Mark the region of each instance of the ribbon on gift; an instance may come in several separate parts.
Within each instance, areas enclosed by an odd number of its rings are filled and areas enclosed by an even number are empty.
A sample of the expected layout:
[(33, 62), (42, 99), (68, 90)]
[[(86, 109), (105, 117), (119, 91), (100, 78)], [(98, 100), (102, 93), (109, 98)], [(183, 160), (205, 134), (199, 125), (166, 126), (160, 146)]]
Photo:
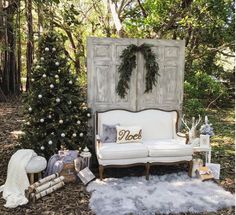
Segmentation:
[(208, 175), (212, 174), (212, 171), (210, 170), (206, 171), (200, 170), (199, 173), (201, 175)]

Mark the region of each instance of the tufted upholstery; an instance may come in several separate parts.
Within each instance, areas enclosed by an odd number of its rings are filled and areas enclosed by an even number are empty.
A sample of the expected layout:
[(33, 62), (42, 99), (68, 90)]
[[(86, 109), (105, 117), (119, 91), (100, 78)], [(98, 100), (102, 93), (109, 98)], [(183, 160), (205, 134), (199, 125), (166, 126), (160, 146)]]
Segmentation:
[(148, 155), (148, 149), (144, 144), (140, 143), (121, 144), (113, 143), (104, 143), (100, 149), (98, 153), (98, 157), (101, 159), (106, 159), (104, 160), (113, 159), (121, 159), (140, 158), (147, 157)]
[(149, 157), (175, 157), (188, 156), (192, 156), (193, 150), (192, 146), (191, 145), (181, 144), (183, 143), (179, 141), (174, 139), (158, 139), (160, 140), (146, 141), (143, 143), (148, 149), (149, 153)]

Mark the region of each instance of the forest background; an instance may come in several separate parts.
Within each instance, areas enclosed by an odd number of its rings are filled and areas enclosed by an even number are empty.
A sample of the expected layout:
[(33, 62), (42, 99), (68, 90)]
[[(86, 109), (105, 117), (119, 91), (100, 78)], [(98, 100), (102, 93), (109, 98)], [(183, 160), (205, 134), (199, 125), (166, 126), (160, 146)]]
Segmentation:
[(174, 1), (170, 0), (165, 1), (159, 0), (76, 0), (72, 1), (60, 0), (0, 0), (0, 101), (4, 101), (9, 96), (16, 96), (30, 89), (30, 75), (38, 45), (38, 41), (43, 32), (52, 29), (63, 35), (65, 43), (66, 54), (71, 63), (73, 72), (79, 76), (81, 84), (86, 88), (86, 40), (88, 36), (105, 37), (120, 37), (164, 39), (186, 39), (185, 68), (184, 110), (188, 115), (202, 113), (208, 108), (225, 108), (234, 106), (235, 77), (234, 59), (235, 5), (234, 1), (228, 0), (178, 0)]

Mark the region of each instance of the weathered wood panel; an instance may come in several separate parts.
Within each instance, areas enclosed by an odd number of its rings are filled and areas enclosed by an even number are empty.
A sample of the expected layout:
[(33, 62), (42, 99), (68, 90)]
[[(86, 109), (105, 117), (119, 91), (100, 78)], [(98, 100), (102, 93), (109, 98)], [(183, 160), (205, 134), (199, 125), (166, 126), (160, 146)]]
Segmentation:
[(157, 57), (157, 61), (159, 65), (159, 74), (157, 86), (153, 89), (152, 93), (144, 94), (145, 88), (145, 77), (146, 75), (145, 62), (142, 55), (139, 53), (138, 66), (138, 74), (137, 89), (138, 87), (137, 97), (138, 97), (136, 106), (137, 110), (148, 108), (159, 108), (169, 110), (173, 109), (182, 110), (183, 92), (184, 65), (184, 41), (166, 40), (138, 39), (138, 45), (145, 43), (151, 44), (153, 50)]
[[(93, 111), (101, 110), (105, 110), (113, 108), (123, 108), (133, 110), (139, 110), (147, 108), (159, 108), (168, 110), (173, 109), (182, 110), (183, 92), (184, 68), (184, 49), (185, 41), (167, 40), (143, 39), (124, 39), (102, 38), (88, 38), (87, 47), (88, 93), (88, 103)], [(139, 52), (137, 55), (137, 68), (133, 71), (130, 84), (130, 89), (126, 98), (122, 99), (116, 94), (116, 87), (119, 79), (119, 75), (117, 71), (120, 64), (120, 55), (123, 49), (132, 44), (140, 45), (144, 43), (152, 44), (152, 49), (156, 54), (159, 65), (159, 72), (160, 74), (157, 85), (150, 94), (144, 94), (145, 88), (145, 78), (146, 74), (145, 63), (143, 57)]]
[(136, 75), (137, 71), (134, 71), (131, 80), (130, 89), (126, 98), (122, 99), (117, 95), (116, 91), (116, 87), (119, 79), (119, 75), (117, 71), (120, 63), (120, 55), (123, 49), (124, 49), (129, 45), (133, 43), (137, 44), (137, 40), (131, 39), (92, 38), (89, 37), (87, 47), (87, 57), (88, 79), (88, 103), (93, 111), (100, 110), (115, 108), (124, 108), (132, 110), (136, 110)]

